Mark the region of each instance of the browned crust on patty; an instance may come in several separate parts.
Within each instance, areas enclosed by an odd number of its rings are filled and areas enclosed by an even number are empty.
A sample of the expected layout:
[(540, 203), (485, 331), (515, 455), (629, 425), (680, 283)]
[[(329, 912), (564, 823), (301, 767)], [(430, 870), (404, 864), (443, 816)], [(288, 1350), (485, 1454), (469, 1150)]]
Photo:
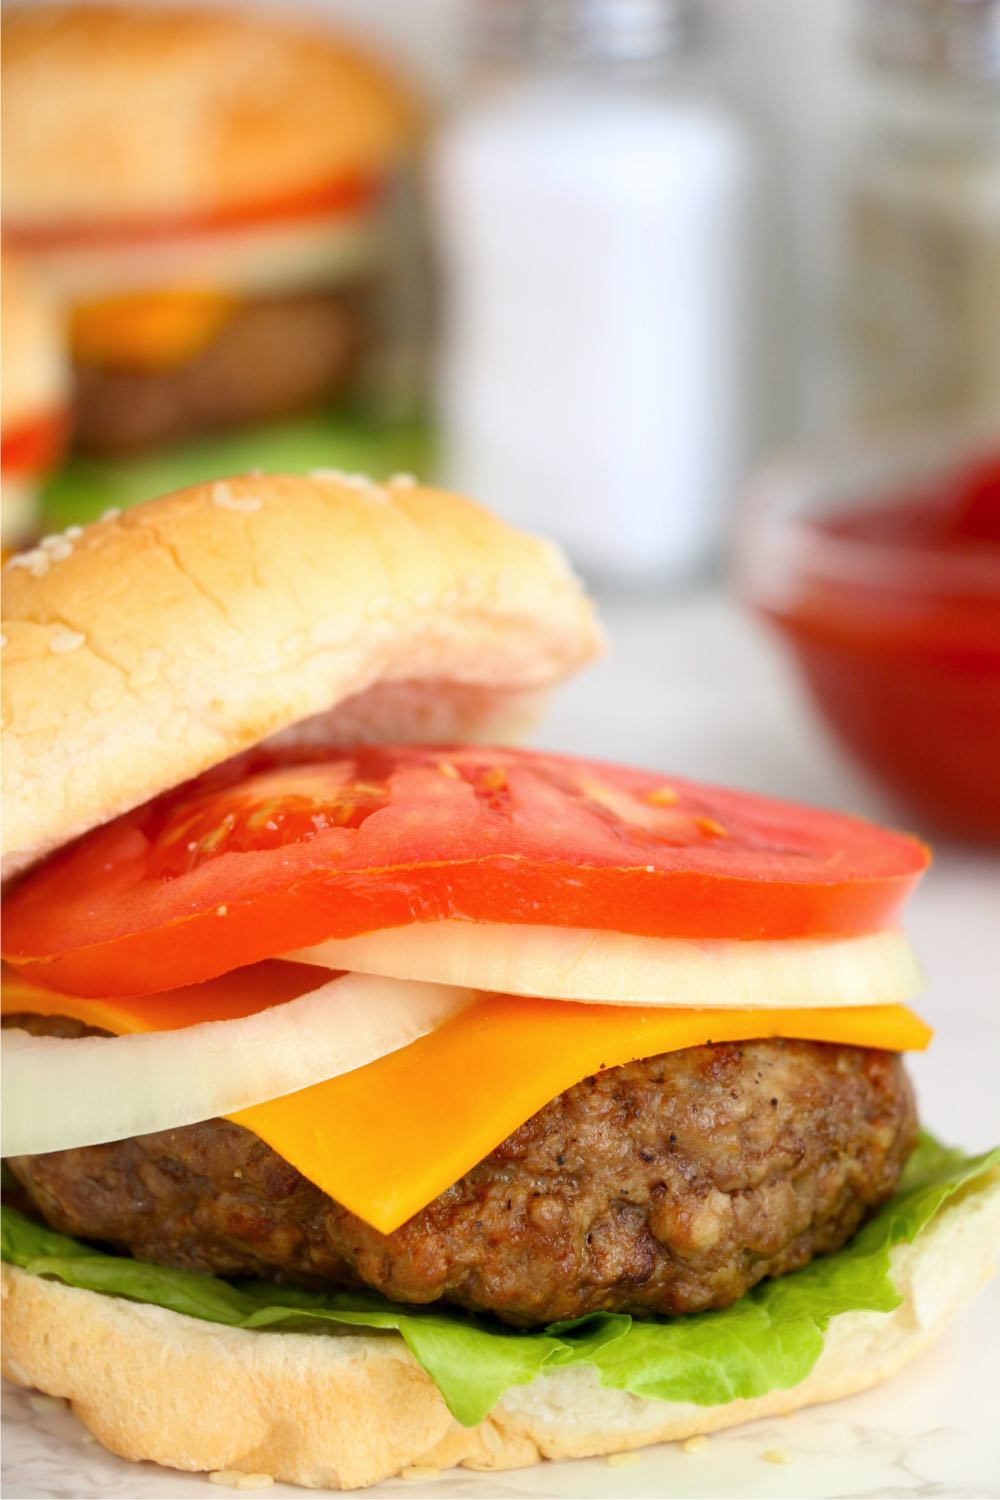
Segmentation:
[(260, 1140), (237, 1125), (220, 1120), (104, 1145), (11, 1162), (38, 1211), (58, 1230), (113, 1245), (141, 1259), (228, 1275), (263, 1275), (315, 1285), (365, 1284), (403, 1303), (445, 1301), (527, 1327), (600, 1310), (675, 1314), (729, 1305), (765, 1276), (783, 1274), (844, 1243), (870, 1211), (892, 1193), (917, 1134), (912, 1092), (900, 1058), (887, 1052), (801, 1041), (775, 1040), (691, 1048), (602, 1072), (561, 1093), (465, 1176), (394, 1233), (383, 1235), (331, 1200)]

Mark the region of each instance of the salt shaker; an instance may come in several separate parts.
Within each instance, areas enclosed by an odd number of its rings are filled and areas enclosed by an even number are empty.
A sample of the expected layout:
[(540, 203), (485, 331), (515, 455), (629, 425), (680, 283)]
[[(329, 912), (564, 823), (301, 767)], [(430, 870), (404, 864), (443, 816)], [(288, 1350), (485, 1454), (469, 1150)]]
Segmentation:
[(676, 69), (692, 43), (694, 10), (678, 0), (479, 0), (472, 10), (480, 69), (478, 89), (442, 132), (430, 168), (443, 282), (443, 346), (437, 391), (448, 482), (479, 497), (513, 521), (555, 535), (590, 578), (627, 584), (690, 575), (717, 550), (746, 452), (753, 154), (745, 129), (722, 109), (686, 88)]

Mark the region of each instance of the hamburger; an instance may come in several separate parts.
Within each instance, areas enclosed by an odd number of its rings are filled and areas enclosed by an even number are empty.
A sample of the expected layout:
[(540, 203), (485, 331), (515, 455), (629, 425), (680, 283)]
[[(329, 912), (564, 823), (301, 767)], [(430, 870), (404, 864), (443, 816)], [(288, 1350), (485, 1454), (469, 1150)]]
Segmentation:
[(414, 102), (388, 69), (336, 33), (245, 10), (73, 5), (13, 5), (4, 20), (4, 239), (41, 268), (68, 305), (77, 412), (75, 442), (82, 453), (104, 457), (142, 454), (176, 442), (314, 407), (346, 393), (372, 340), (377, 287), (384, 268), (383, 219), (389, 183), (417, 128)]
[(4, 553), (25, 543), (37, 533), (39, 518), (39, 484), (59, 459), (68, 431), (68, 366), (65, 354), (64, 331), (58, 308), (26, 264), (5, 253), (0, 270), (0, 290), (3, 337), (0, 343), (0, 477), (3, 491), (0, 506), (0, 539)]
[(544, 693), (600, 651), (595, 617), (559, 553), (457, 497), (412, 482), (244, 476), (179, 492), (84, 529), (66, 554), (7, 568), (5, 674), (4, 1146), (13, 1187), (3, 1222), (6, 1375), (65, 1399), (112, 1452), (181, 1468), (262, 1473), (306, 1485), (357, 1488), (416, 1465), (503, 1468), (681, 1438), (867, 1388), (926, 1346), (985, 1277), (1000, 1229), (998, 1155), (970, 1158), (921, 1136), (903, 1055), (928, 1045), (929, 1030), (907, 1004), (920, 980), (898, 914), (929, 858), (919, 841), (849, 817), (646, 771), (503, 746), (537, 714)]

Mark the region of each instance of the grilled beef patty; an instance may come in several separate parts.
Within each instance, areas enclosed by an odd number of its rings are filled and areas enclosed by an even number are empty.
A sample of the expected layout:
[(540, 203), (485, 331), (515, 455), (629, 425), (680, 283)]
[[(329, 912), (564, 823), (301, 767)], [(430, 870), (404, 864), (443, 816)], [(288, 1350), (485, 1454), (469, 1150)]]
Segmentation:
[(170, 442), (237, 425), (259, 422), (305, 409), (340, 393), (354, 373), (367, 335), (364, 294), (356, 291), (303, 293), (249, 299), (234, 313), (207, 347), (190, 360), (163, 370), (126, 369), (96, 364), (77, 364), (74, 438), (77, 448), (88, 455), (116, 457), (138, 453)]
[[(123, 1141), (10, 1161), (36, 1209), (52, 1227), (155, 1262), (227, 1275), (254, 1275), (312, 1285), (367, 1285), (402, 1303), (445, 1301), (527, 1327), (599, 1310), (675, 1314), (729, 1305), (765, 1276), (782, 1274), (842, 1245), (872, 1209), (892, 1194), (917, 1135), (912, 1089), (899, 1056), (881, 1051), (803, 1041), (769, 1040), (695, 1047), (601, 1071), (554, 1098), (460, 1180), (395, 1232), (384, 1236), (329, 1198), (250, 1132), (222, 1119)], [(32, 1031), (74, 1035), (86, 1030), (74, 1022), (19, 1017)]]

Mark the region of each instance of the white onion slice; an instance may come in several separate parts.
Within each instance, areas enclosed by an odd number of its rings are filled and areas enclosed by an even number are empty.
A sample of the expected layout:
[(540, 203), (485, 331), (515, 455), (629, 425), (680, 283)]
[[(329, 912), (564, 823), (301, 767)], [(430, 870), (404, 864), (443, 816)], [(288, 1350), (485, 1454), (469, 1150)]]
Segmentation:
[(176, 1030), (113, 1037), (39, 1038), (11, 1028), (4, 1032), (2, 1067), (2, 1133), (4, 1155), (35, 1154), (96, 1144), (187, 1125), (256, 1105), (350, 1071), (413, 1042), (457, 1013), (475, 998), (468, 990), (347, 974), (293, 1000), (242, 1018), (202, 1023)]
[(444, 920), (382, 930), (348, 939), (332, 940), (287, 956), (301, 962), (493, 991), (576, 1001), (649, 1006), (795, 1008), (901, 1003), (921, 988), (921, 974), (912, 950), (901, 932), (889, 930), (836, 940), (714, 941), (638, 937), (614, 932)]
[(55, 245), (41, 248), (33, 255), (46, 279), (63, 300), (71, 302), (119, 295), (127, 292), (179, 286), (217, 286), (237, 295), (279, 294), (305, 288), (338, 286), (367, 271), (379, 253), (378, 231), (370, 213), (360, 212), (298, 221), (277, 220), (240, 230), (228, 229), (146, 239), (139, 257), (127, 241)]

